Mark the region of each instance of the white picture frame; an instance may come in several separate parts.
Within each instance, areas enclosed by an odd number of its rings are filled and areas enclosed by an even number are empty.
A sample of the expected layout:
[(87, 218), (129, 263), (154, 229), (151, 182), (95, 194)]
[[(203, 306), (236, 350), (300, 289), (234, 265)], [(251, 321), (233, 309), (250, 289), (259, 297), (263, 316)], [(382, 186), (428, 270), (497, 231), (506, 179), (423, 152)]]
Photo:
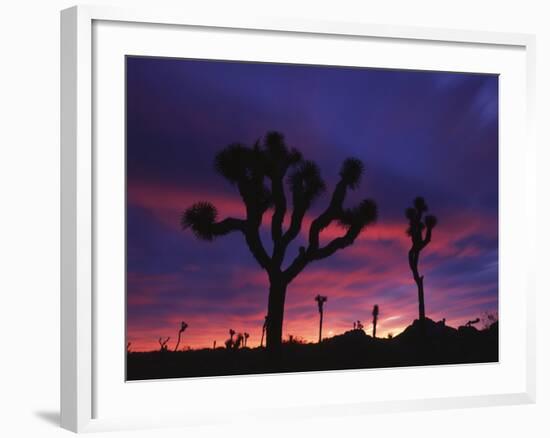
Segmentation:
[[(246, 38), (255, 39), (260, 32), (274, 32), (281, 35), (319, 35), (349, 37), (354, 39), (389, 40), (402, 44), (449, 43), (521, 52), (522, 65), (517, 65), (526, 81), (521, 98), (524, 102), (525, 118), (516, 122), (521, 125), (516, 138), (520, 143), (513, 152), (525, 165), (516, 180), (527, 214), (513, 218), (517, 222), (528, 221), (523, 230), (525, 241), (517, 244), (532, 249), (535, 241), (535, 146), (533, 136), (534, 68), (535, 38), (531, 35), (376, 25), (363, 23), (320, 22), (289, 18), (257, 17), (226, 18), (213, 15), (199, 16), (190, 11), (138, 10), (90, 6), (78, 6), (62, 11), (61, 16), (61, 422), (62, 427), (77, 432), (209, 423), (209, 417), (199, 399), (193, 416), (163, 411), (162, 407), (148, 416), (131, 415), (127, 412), (106, 416), (98, 415), (102, 408), (98, 400), (98, 386), (103, 377), (97, 375), (101, 365), (97, 353), (102, 336), (95, 331), (101, 309), (93, 295), (97, 293), (97, 204), (100, 200), (95, 186), (98, 174), (102, 173), (101, 162), (94, 153), (95, 123), (98, 118), (97, 99), (94, 88), (98, 73), (94, 61), (99, 42), (93, 28), (96, 23), (129, 23), (143, 25), (182, 26), (207, 32), (218, 29), (239, 30)], [(530, 403), (535, 401), (535, 348), (534, 269), (528, 254), (522, 253), (523, 262), (514, 280), (520, 285), (519, 298), (523, 311), (521, 317), (521, 365), (515, 389), (478, 394), (444, 395), (422, 398), (394, 393), (389, 399), (357, 398), (346, 402), (344, 391), (332, 405), (322, 400), (305, 399), (287, 409), (280, 403), (277, 408), (278, 415), (286, 412), (295, 418), (322, 415), (361, 414), (365, 412), (394, 412), (406, 410)], [(214, 379), (195, 379), (189, 385), (191, 391), (216, 384), (221, 392), (235, 382), (263, 379), (266, 385), (281, 385), (282, 380), (274, 381), (273, 376), (223, 378), (218, 385)], [(271, 411), (250, 405), (242, 408), (250, 415), (260, 419), (272, 415)], [(336, 385), (351, 375), (336, 372), (327, 377)], [(231, 421), (231, 412), (225, 413), (214, 406), (218, 421)], [(294, 375), (287, 378), (288, 385), (295, 385), (298, 379), (313, 380), (312, 376)], [(506, 197), (511, 188), (501, 178), (501, 195)], [(132, 391), (133, 398), (141, 390), (134, 384)], [(169, 382), (165, 382), (157, 391), (165, 391)], [(476, 374), (478, 369), (471, 368), (469, 372)], [(433, 368), (428, 372), (438, 374)]]

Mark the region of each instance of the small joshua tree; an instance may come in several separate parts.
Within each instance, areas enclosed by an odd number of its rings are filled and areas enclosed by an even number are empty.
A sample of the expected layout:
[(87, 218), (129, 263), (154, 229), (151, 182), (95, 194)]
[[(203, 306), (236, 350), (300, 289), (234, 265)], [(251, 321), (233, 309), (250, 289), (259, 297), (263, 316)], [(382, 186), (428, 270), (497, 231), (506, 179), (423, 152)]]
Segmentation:
[(376, 338), (376, 330), (379, 313), (379, 307), (378, 305), (374, 305), (372, 313), (373, 319), (373, 338)]
[(248, 346), (247, 345), (247, 341), (250, 336), (249, 333), (245, 332), (244, 331), (243, 337), (244, 335), (244, 347)]
[[(278, 353), (281, 349), (285, 299), (288, 286), (311, 263), (327, 258), (353, 244), (361, 232), (377, 218), (377, 209), (374, 201), (367, 199), (350, 208), (344, 208), (344, 202), (348, 193), (358, 187), (364, 170), (363, 162), (354, 158), (344, 160), (339, 173), (339, 179), (331, 195), (328, 206), (310, 223), (309, 230), (303, 230), (304, 219), (313, 204), (326, 189), (326, 184), (321, 176), (319, 168), (314, 162), (305, 160), (298, 150), (288, 147), (282, 134), (270, 131), (262, 142), (258, 141), (251, 147), (241, 144), (231, 144), (217, 154), (215, 161), (216, 171), (237, 188), (247, 215), (243, 218), (228, 217), (219, 221), (218, 211), (212, 203), (204, 201), (198, 202), (186, 209), (181, 218), (182, 229), (190, 229), (200, 239), (208, 241), (232, 233), (241, 233), (248, 248), (260, 267), (264, 270), (269, 281), (268, 306), (268, 321), (266, 333), (266, 345), (269, 352)], [(268, 252), (259, 235), (264, 216), (271, 208), (272, 214), (269, 226), (272, 243), (272, 252)], [(344, 230), (342, 235), (321, 246), (321, 232), (331, 224), (339, 224)], [(298, 252), (288, 264), (284, 262), (291, 243), (305, 231), (307, 235), (307, 245), (299, 247)], [(289, 220), (285, 230), (285, 219)]]
[(326, 296), (317, 295), (315, 298), (316, 303), (317, 302), (319, 314), (320, 314), (319, 331), (319, 343), (321, 342), (322, 338), (322, 332), (323, 316), (324, 304), (327, 300)]
[(165, 352), (168, 351), (168, 347), (167, 344), (170, 339), (170, 337), (165, 338), (167, 339), (158, 338), (160, 339), (158, 341), (160, 345), (160, 350), (161, 352)]
[(357, 320), (356, 325), (357, 330), (363, 330), (364, 327), (360, 320)]
[(230, 337), (225, 343), (227, 349), (230, 349), (234, 347), (234, 344), (233, 337), (235, 334), (236, 333), (235, 330), (231, 329), (229, 331)]
[(406, 233), (411, 237), (412, 245), (408, 253), (409, 265), (413, 275), (414, 280), (417, 286), (419, 306), (419, 321), (423, 324), (425, 320), (424, 289), (423, 279), (425, 278), (419, 274), (418, 267), (420, 252), (430, 243), (432, 236), (432, 231), (437, 224), (437, 218), (432, 215), (423, 215), (428, 211), (428, 207), (423, 197), (417, 197), (413, 202), (413, 207), (406, 208), (405, 215), (409, 222), (409, 226)]
[(233, 348), (237, 350), (238, 349), (242, 347), (244, 342), (244, 337), (242, 333), (238, 333), (235, 341), (233, 345)]
[(480, 318), (477, 318), (473, 320), (469, 320), (466, 324), (467, 327), (469, 327), (473, 325), (478, 324), (480, 322)]
[(175, 347), (174, 351), (177, 351), (179, 346), (182, 333), (185, 331), (188, 326), (188, 324), (183, 321), (182, 320), (180, 327), (180, 329), (178, 333), (178, 338), (177, 343)]

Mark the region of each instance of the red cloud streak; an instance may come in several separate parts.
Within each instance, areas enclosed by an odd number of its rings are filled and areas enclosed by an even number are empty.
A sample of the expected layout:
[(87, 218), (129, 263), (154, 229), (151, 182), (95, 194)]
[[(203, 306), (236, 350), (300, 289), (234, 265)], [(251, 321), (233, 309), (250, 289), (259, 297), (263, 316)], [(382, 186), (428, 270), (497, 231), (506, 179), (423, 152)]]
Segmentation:
[[(405, 233), (405, 220), (398, 222), (381, 222), (364, 231), (354, 245), (338, 254), (338, 262), (365, 260), (341, 270), (312, 264), (289, 286), (286, 303), (284, 336), (291, 334), (313, 343), (318, 337), (318, 314), (314, 296), (320, 294), (329, 296), (325, 309), (323, 332), (325, 336), (342, 333), (352, 328), (353, 321), (361, 319), (367, 332), (371, 333), (371, 311), (374, 304), (381, 306), (377, 332), (383, 338), (390, 333), (397, 334), (413, 321), (418, 313), (416, 291), (406, 260), (409, 240)], [(249, 294), (234, 295), (230, 303), (211, 303), (204, 299), (185, 292), (187, 287), (185, 273), (169, 275), (148, 276), (135, 273), (128, 273), (128, 298), (129, 314), (127, 333), (133, 351), (158, 350), (157, 338), (171, 336), (171, 348), (175, 345), (180, 319), (190, 324), (182, 339), (183, 348), (202, 348), (223, 345), (230, 329), (251, 334), (247, 344), (252, 347), (259, 345), (267, 300), (267, 276), (262, 270), (243, 267), (234, 273), (227, 287), (237, 292), (252, 285), (259, 291), (256, 299), (252, 300)], [(438, 263), (421, 260), (421, 269), (425, 275), (427, 314), (435, 320), (446, 318), (448, 325), (457, 326), (481, 314), (483, 310), (497, 311), (497, 295), (484, 293), (490, 287), (481, 283), (461, 286), (460, 282), (440, 280), (436, 275)], [(211, 200), (217, 207), (221, 217), (229, 216), (242, 217), (244, 213), (242, 202), (237, 198), (215, 193), (195, 193), (163, 187), (129, 184), (128, 204), (148, 209), (161, 224), (175, 230), (179, 228), (178, 219), (182, 210), (197, 200)], [(434, 234), (434, 240), (424, 253), (445, 260), (466, 259), (483, 255), (485, 250), (473, 241), (467, 245), (459, 243), (472, 236), (497, 236), (495, 218), (463, 213), (452, 215), (438, 226)], [(173, 294), (174, 312), (167, 311), (163, 317), (146, 313), (149, 307), (158, 304), (158, 293)], [(199, 308), (203, 311), (181, 316), (175, 312), (182, 293), (185, 294), (185, 309)], [(324, 242), (342, 234), (342, 228), (331, 226), (322, 232)], [(306, 218), (302, 232), (304, 240), (312, 218)], [(193, 270), (208, 269), (197, 265)], [(232, 314), (233, 307), (242, 310)], [(288, 253), (287, 262), (294, 254)]]

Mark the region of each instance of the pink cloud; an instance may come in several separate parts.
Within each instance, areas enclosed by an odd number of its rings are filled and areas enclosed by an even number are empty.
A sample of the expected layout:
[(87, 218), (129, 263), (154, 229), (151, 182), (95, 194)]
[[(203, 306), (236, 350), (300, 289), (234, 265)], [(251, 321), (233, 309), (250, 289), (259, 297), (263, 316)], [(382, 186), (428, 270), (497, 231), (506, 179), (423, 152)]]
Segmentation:
[[(370, 332), (372, 305), (379, 304), (381, 311), (378, 329), (378, 335), (397, 334), (418, 316), (416, 289), (407, 264), (407, 253), (410, 243), (405, 231), (407, 222), (403, 221), (382, 221), (366, 229), (353, 245), (334, 256), (338, 263), (344, 263), (345, 270), (324, 268), (321, 264), (313, 263), (304, 270), (288, 288), (284, 335), (294, 334), (312, 342), (317, 339), (318, 315), (313, 298), (318, 292), (329, 297), (326, 307), (324, 333), (338, 334), (350, 329), (354, 320), (362, 320), (366, 330)], [(194, 312), (179, 316), (176, 309), (160, 320), (154, 316), (131, 319), (128, 325), (128, 334), (134, 350), (158, 349), (157, 340), (159, 336), (176, 338), (180, 319), (184, 319), (190, 325), (183, 338), (183, 344), (194, 348), (211, 347), (215, 339), (219, 347), (228, 338), (228, 328), (250, 333), (249, 346), (259, 345), (267, 301), (268, 283), (266, 273), (259, 269), (237, 266), (232, 273), (226, 286), (235, 291), (257, 289), (258, 295), (252, 300), (248, 293), (235, 293), (222, 303), (212, 303), (209, 299), (186, 294), (185, 309), (212, 307), (206, 314)], [(495, 219), (463, 212), (450, 215), (435, 228), (432, 242), (423, 253), (421, 268), (426, 275), (426, 303), (428, 315), (434, 319), (446, 318), (448, 324), (456, 326), (480, 314), (485, 309), (494, 307), (495, 297), (483, 295), (484, 285), (459, 286), (429, 275), (437, 270), (436, 262), (425, 259), (429, 255), (450, 259), (477, 257), (485, 251), (474, 241), (464, 244), (470, 236), (497, 236)], [(228, 196), (217, 193), (193, 192), (162, 187), (131, 184), (127, 198), (130, 204), (149, 209), (161, 223), (170, 228), (178, 229), (179, 216), (184, 208), (199, 200), (211, 200), (217, 207), (221, 216), (244, 217), (244, 208), (238, 196)], [(173, 294), (175, 301), (179, 297), (187, 275), (196, 274), (201, 268), (195, 264), (183, 265), (180, 273), (154, 276), (129, 273), (128, 284), (132, 291), (129, 297), (128, 305), (144, 308), (158, 303), (158, 293)], [(322, 239), (324, 243), (343, 234), (343, 229), (333, 224), (323, 231)], [(305, 241), (312, 218), (305, 218), (300, 238)], [(230, 310), (235, 308), (246, 309), (245, 315)], [(345, 263), (364, 259), (364, 263), (345, 265)], [(287, 264), (295, 255), (289, 250)]]

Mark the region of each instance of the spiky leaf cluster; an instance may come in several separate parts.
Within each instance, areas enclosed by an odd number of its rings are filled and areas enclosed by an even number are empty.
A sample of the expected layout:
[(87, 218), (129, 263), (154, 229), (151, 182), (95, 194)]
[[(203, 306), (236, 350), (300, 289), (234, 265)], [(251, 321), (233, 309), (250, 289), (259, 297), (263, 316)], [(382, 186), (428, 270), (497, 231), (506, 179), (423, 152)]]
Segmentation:
[(288, 177), (287, 182), (290, 189), (296, 202), (303, 202), (306, 208), (310, 206), (312, 202), (326, 190), (326, 185), (321, 176), (318, 166), (313, 161), (302, 161), (297, 164), (292, 172)]
[(361, 160), (354, 158), (348, 158), (343, 162), (340, 172), (340, 176), (345, 183), (352, 189), (357, 188), (360, 182), (362, 174), (364, 170), (364, 166)]
[(183, 229), (190, 228), (197, 238), (209, 241), (213, 239), (214, 235), (212, 230), (212, 226), (216, 221), (218, 214), (216, 207), (210, 202), (202, 201), (196, 203), (187, 209), (181, 216), (181, 225)]
[(362, 228), (376, 221), (378, 213), (376, 203), (372, 200), (368, 199), (362, 201), (360, 204), (352, 208), (344, 210), (339, 221), (340, 224), (345, 227), (357, 227)]

